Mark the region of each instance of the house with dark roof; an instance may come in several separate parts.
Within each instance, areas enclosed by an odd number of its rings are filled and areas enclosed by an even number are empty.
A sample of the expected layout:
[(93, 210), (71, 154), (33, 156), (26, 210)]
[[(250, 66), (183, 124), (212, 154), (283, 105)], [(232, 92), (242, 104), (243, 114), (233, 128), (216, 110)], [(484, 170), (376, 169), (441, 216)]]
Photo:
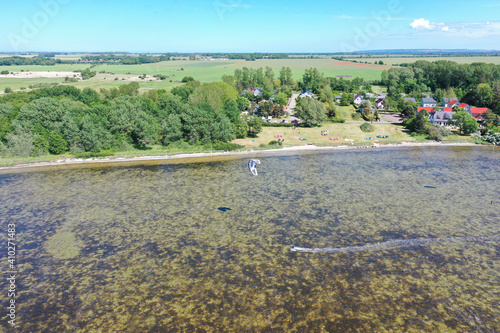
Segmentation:
[(451, 121), (455, 122), (454, 121), (452, 117), (455, 112), (451, 112), (439, 111), (432, 114), (431, 113), (430, 119), (430, 123), (439, 125), (444, 126), (448, 125), (450, 120)]
[(299, 97), (303, 99), (304, 98), (314, 98), (314, 94), (311, 91), (307, 90), (303, 90), (299, 96)]
[(435, 107), (437, 105), (437, 101), (435, 99), (431, 98), (423, 98), (422, 97), (420, 106), (423, 107)]

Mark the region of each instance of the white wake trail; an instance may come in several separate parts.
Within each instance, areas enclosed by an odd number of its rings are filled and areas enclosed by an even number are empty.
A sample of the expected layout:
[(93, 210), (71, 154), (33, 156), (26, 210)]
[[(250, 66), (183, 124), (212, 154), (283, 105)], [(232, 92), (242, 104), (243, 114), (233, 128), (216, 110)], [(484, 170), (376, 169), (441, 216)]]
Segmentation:
[(294, 246), (289, 250), (293, 252), (314, 253), (356, 253), (376, 251), (386, 250), (419, 246), (429, 246), (442, 245), (450, 243), (479, 243), (490, 240), (500, 240), (500, 235), (495, 236), (469, 237), (418, 238), (411, 239), (395, 240), (359, 246), (352, 246), (336, 248), (331, 247), (323, 248), (308, 248)]

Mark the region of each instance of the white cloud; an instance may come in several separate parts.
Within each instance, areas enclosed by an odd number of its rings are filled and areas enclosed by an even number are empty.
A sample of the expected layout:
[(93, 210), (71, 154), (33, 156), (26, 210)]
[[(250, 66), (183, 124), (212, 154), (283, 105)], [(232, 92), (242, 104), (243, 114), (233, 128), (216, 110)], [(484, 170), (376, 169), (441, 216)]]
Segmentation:
[(422, 18), (421, 18), (413, 21), (410, 25), (413, 29), (418, 30), (432, 30), (429, 19), (428, 21)]
[(423, 18), (421, 18), (413, 21), (410, 25), (414, 30), (424, 30), (441, 31), (445, 31), (445, 32), (449, 31), (449, 27), (446, 24), (442, 23), (431, 23), (430, 21)]
[(500, 21), (488, 21), (486, 22), (461, 22), (453, 23), (449, 24), (450, 28), (450, 32), (454, 33), (461, 36), (466, 37), (474, 38), (492, 36), (500, 36)]

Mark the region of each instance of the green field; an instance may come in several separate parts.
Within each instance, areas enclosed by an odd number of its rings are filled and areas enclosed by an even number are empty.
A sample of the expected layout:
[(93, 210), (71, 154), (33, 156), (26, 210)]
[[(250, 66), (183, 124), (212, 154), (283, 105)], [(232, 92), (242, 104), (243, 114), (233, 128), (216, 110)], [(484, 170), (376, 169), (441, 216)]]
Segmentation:
[[(380, 80), (381, 72), (390, 67), (376, 67), (357, 64), (340, 63), (331, 59), (261, 59), (255, 61), (233, 60), (191, 61), (186, 60), (162, 62), (153, 64), (133, 65), (125, 65), (103, 64), (92, 68), (98, 73), (102, 71), (113, 74), (99, 75), (90, 80), (70, 84), (79, 87), (91, 87), (96, 89), (114, 87), (126, 83), (123, 79), (134, 75), (138, 76), (144, 74), (152, 75), (161, 74), (170, 76), (168, 80), (151, 82), (140, 80), (142, 89), (169, 89), (176, 85), (186, 76), (191, 76), (196, 80), (203, 82), (219, 81), (223, 75), (233, 75), (235, 69), (269, 67), (273, 68), (277, 77), (282, 67), (290, 67), (296, 80), (301, 79), (305, 69), (316, 68), (323, 72), (325, 76), (332, 77), (343, 76), (360, 77), (367, 80)], [(61, 71), (72, 72), (91, 66), (83, 64), (62, 64), (53, 66), (1, 66), (0, 70), (7, 70), (11, 72)], [(16, 90), (37, 83), (36, 81), (47, 82), (47, 79), (20, 79), (0, 78), (0, 87), (2, 91), (7, 87)], [(50, 82), (62, 82), (62, 79), (55, 79)]]
[(4, 91), (7, 86), (13, 90), (19, 90), (22, 88), (28, 88), (32, 85), (43, 84), (41, 85), (56, 83), (64, 83), (64, 78), (28, 78), (24, 79), (6, 78), (0, 78), (0, 93)]
[[(106, 72), (106, 74), (100, 74), (88, 81), (81, 81), (69, 84), (82, 88), (90, 87), (95, 89), (117, 87), (132, 80), (137, 80), (140, 84), (142, 90), (149, 89), (165, 89), (169, 90), (173, 87), (179, 85), (183, 77), (190, 76), (202, 82), (210, 82), (219, 81), (223, 75), (232, 75), (236, 69), (249, 68), (264, 68), (268, 66), (274, 69), (277, 78), (282, 67), (292, 68), (294, 79), (301, 80), (305, 69), (316, 68), (322, 72), (328, 77), (337, 77), (341, 76), (360, 77), (366, 80), (379, 80), (383, 70), (388, 70), (392, 64), (410, 63), (420, 60), (436, 61), (440, 59), (454, 61), (461, 64), (477, 62), (500, 64), (500, 57), (491, 56), (487, 57), (476, 56), (472, 57), (382, 57), (353, 58), (352, 60), (363, 61), (371, 64), (359, 64), (339, 61), (325, 58), (319, 59), (260, 59), (255, 61), (233, 60), (219, 60), (197, 61), (181, 60), (139, 65), (103, 64), (92, 68), (97, 72)], [(72, 72), (80, 70), (90, 66), (90, 64), (62, 64), (53, 66), (1, 66), (0, 70), (7, 70), (11, 72), (61, 71)], [(24, 79), (0, 78), (0, 92), (9, 87), (14, 90), (38, 83), (57, 82), (64, 82), (61, 78), (49, 79), (44, 78), (36, 79)], [(138, 80), (137, 76), (145, 74), (149, 75), (160, 74), (170, 76), (167, 80)], [(373, 63), (383, 61), (387, 66), (373, 66)], [(74, 57), (68, 54), (68, 58)]]

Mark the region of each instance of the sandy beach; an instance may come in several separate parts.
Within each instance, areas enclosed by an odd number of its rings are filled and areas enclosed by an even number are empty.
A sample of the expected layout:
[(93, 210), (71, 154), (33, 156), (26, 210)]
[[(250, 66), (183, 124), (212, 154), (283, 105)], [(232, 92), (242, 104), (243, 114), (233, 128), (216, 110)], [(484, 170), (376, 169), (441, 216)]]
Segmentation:
[(71, 158), (61, 159), (51, 162), (38, 162), (12, 165), (0, 167), (0, 172), (4, 172), (27, 169), (34, 169), (48, 167), (60, 167), (76, 165), (92, 165), (113, 164), (145, 162), (154, 162), (175, 161), (176, 163), (189, 162), (199, 159), (214, 158), (225, 156), (235, 156), (276, 154), (299, 151), (317, 151), (340, 150), (374, 149), (393, 148), (398, 148), (432, 146), (477, 146), (473, 143), (450, 143), (428, 142), (403, 142), (400, 144), (374, 144), (371, 146), (348, 146), (322, 147), (313, 145), (297, 146), (287, 146), (280, 149), (260, 150), (251, 150), (236, 152), (195, 153), (153, 156), (115, 157), (80, 159)]

